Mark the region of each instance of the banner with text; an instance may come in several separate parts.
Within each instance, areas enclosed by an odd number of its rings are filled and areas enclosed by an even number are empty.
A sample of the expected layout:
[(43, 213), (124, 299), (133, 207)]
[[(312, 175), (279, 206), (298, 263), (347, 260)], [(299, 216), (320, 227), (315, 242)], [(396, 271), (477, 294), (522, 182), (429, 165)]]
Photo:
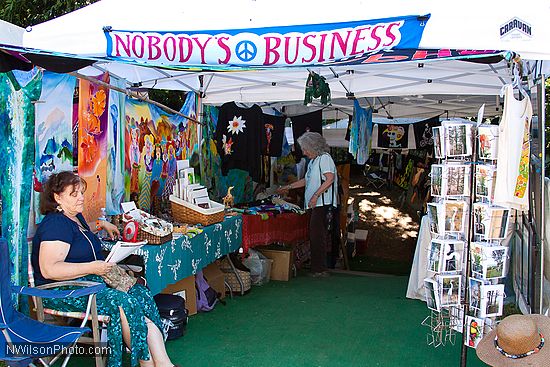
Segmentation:
[(232, 67), (284, 67), (341, 64), (362, 57), (384, 51), (402, 49), (417, 49), (421, 39), (429, 15), (425, 15), (336, 23), (227, 30), (195, 31), (175, 31), (171, 32), (118, 30), (105, 27), (105, 35), (107, 39), (107, 56), (112, 59), (145, 64), (181, 67), (223, 68)]

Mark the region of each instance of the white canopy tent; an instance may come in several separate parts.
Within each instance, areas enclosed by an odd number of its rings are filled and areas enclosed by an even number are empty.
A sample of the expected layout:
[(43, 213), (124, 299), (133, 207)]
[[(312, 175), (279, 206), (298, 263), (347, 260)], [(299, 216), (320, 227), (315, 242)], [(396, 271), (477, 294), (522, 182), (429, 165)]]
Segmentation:
[(144, 0), (102, 0), (87, 7), (27, 29), (21, 43), (4, 41), (5, 45), (22, 46), (30, 50), (97, 60), (93, 65), (79, 70), (82, 75), (96, 75), (104, 71), (127, 81), (128, 87), (182, 90), (191, 90), (203, 93), (203, 103), (218, 105), (228, 101), (268, 102), (278, 109), (281, 105), (300, 104), (304, 97), (304, 89), (309, 70), (324, 76), (330, 85), (333, 107), (351, 113), (353, 105), (350, 96), (359, 98), (361, 105), (377, 107), (379, 117), (431, 116), (445, 110), (452, 116), (474, 115), (481, 104), (486, 103), (486, 116), (497, 115), (500, 101), (496, 97), (504, 84), (510, 82), (510, 70), (505, 60), (492, 64), (450, 60), (426, 60), (362, 65), (291, 67), (273, 67), (260, 70), (214, 71), (192, 68), (188, 65), (165, 68), (109, 60), (106, 54), (108, 45), (104, 27), (121, 30), (156, 31), (180, 30), (190, 33), (205, 30), (224, 30), (311, 24), (353, 21), (359, 19), (377, 19), (406, 15), (431, 15), (425, 23), (419, 49), (510, 50), (519, 54), (525, 60), (550, 60), (550, 23), (550, 6), (544, 1), (535, 0), (521, 7), (509, 0), (484, 2), (470, 0), (463, 2), (443, 2), (434, 0), (418, 2), (392, 0), (373, 6), (369, 1), (353, 0), (338, 5), (328, 0), (299, 2), (282, 0), (275, 4), (266, 0), (253, 0), (185, 2), (174, 0), (159, 0), (153, 4)]

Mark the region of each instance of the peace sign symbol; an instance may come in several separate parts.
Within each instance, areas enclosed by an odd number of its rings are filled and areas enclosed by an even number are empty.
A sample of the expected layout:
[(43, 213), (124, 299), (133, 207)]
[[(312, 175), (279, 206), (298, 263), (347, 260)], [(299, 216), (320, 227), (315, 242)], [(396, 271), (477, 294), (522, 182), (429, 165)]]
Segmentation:
[(254, 59), (257, 53), (257, 48), (256, 46), (253, 42), (245, 40), (241, 41), (237, 44), (235, 49), (236, 55), (241, 61), (245, 62), (250, 61)]

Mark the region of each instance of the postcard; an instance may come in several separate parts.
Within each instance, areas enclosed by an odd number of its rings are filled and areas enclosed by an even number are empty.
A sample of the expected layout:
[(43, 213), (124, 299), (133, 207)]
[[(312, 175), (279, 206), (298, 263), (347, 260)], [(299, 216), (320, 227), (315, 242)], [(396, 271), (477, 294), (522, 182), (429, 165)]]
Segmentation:
[(468, 299), (469, 305), (471, 310), (475, 310), (479, 312), (481, 305), (481, 287), (485, 284), (482, 280), (474, 278), (469, 278)]
[(467, 203), (464, 201), (452, 201), (448, 200), (444, 202), (444, 220), (445, 224), (444, 228), (445, 232), (464, 232), (467, 207)]
[(486, 240), (497, 239), (503, 239), (506, 237), (508, 226), (510, 211), (508, 208), (497, 206), (492, 206), (486, 203), (474, 203), (474, 234), (481, 236), (481, 238)]
[(444, 141), (444, 130), (443, 126), (439, 126), (437, 127), (433, 127), (432, 130), (434, 146), (434, 157), (437, 158), (445, 158)]
[(438, 197), (443, 196), (446, 191), (443, 188), (443, 183), (444, 165), (433, 164), (431, 167), (431, 195)]
[(428, 271), (438, 273), (442, 271), (442, 264), (443, 266), (442, 257), (443, 253), (442, 250), (443, 244), (441, 240), (432, 239), (429, 249), (428, 256)]
[(470, 166), (464, 165), (448, 164), (444, 172), (443, 179), (446, 183), (446, 196), (469, 196), (470, 188)]
[(445, 152), (447, 157), (457, 157), (470, 156), (472, 153), (472, 124), (450, 123), (443, 123), (445, 130)]
[(452, 306), (456, 306), (460, 305), (461, 297), (461, 275), (437, 275), (436, 278), (438, 283), (438, 287), (441, 293), (441, 301), (440, 303), (441, 307)]
[(499, 125), (482, 125), (478, 127), (478, 156), (480, 159), (495, 160), (498, 158), (498, 147)]
[(466, 334), (465, 343), (468, 347), (477, 348), (478, 344), (483, 337), (484, 319), (470, 316), (467, 316), (465, 325), (466, 329)]
[(427, 277), (424, 281), (425, 295), (427, 306), (430, 309), (436, 311), (440, 311), (440, 299), (438, 287), (438, 283), (433, 279)]
[(503, 311), (504, 299), (504, 284), (498, 284), (494, 285), (483, 285), (481, 288), (481, 298), (480, 317), (484, 318), (489, 317), (493, 317), (502, 315)]
[(476, 165), (475, 185), (476, 197), (484, 198), (491, 201), (494, 199), (494, 195), (496, 180), (497, 169), (495, 165)]

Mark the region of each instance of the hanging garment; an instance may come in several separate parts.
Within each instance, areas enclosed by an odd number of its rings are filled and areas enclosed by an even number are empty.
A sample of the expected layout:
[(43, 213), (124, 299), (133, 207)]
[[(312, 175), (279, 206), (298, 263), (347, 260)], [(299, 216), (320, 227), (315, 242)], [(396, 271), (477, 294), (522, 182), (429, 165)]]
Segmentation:
[(309, 131), (312, 132), (316, 132), (322, 135), (322, 108), (320, 110), (305, 114), (291, 117), (294, 140), (295, 158), (297, 163), (303, 156), (302, 151), (297, 143), (297, 139), (304, 133)]
[(523, 210), (528, 210), (529, 155), (530, 151), (530, 125), (533, 112), (530, 98), (526, 97), (520, 101), (515, 98), (512, 85), (505, 85), (503, 116), (499, 126), (497, 170), (496, 186), (494, 196), (494, 202), (499, 205), (508, 206), (514, 209)]
[[(41, 103), (36, 104), (35, 151), (34, 183), (35, 191), (41, 191), (43, 185), (52, 173), (68, 170), (73, 171), (73, 142), (72, 129), (73, 97), (77, 79), (72, 75), (51, 73), (45, 70), (42, 80), (42, 88), (40, 97)], [(33, 195), (35, 223), (39, 223), (43, 218), (39, 210), (39, 195)]]
[(433, 150), (433, 136), (432, 127), (440, 126), (439, 115), (431, 118), (417, 122), (413, 124), (414, 133), (416, 145), (416, 149), (424, 149)]
[(262, 137), (262, 154), (273, 157), (280, 157), (282, 152), (283, 138), (285, 127), (285, 123), (286, 117), (266, 114), (263, 114), (263, 127), (264, 133)]
[(39, 99), (41, 89), (42, 73), (34, 70), (25, 75), (27, 79), (31, 78), (26, 84), (20, 83), (13, 72), (0, 73), (0, 138), (0, 194), (2, 201), (2, 234), (7, 240), (10, 245), (9, 252), (13, 265), (11, 278), (13, 285), (27, 285), (27, 261), (28, 257), (27, 242), (27, 230), (29, 218), (29, 207), (31, 196), (34, 159), (35, 139), (35, 108), (33, 102)]
[(383, 148), (388, 149), (415, 149), (414, 130), (412, 124), (374, 124), (372, 134), (371, 145), (372, 149), (379, 149)]
[[(125, 110), (125, 94), (116, 91), (112, 89), (109, 92), (108, 137), (107, 148), (108, 152), (107, 167), (106, 190), (106, 213), (109, 215), (122, 214), (121, 202), (125, 201), (124, 184), (124, 132)], [(126, 83), (120, 79), (111, 77), (110, 83), (123, 89)]]
[(238, 107), (235, 102), (229, 102), (222, 105), (219, 112), (216, 133), (217, 148), (221, 158), (222, 175), (227, 175), (230, 168), (236, 168), (244, 170), (248, 172), (254, 181), (258, 182), (260, 173), (262, 141), (260, 137), (264, 134), (263, 127), (263, 114), (261, 108), (256, 104), (249, 108)]
[(358, 101), (354, 99), (354, 109), (353, 118), (351, 123), (349, 151), (361, 166), (367, 162), (371, 150), (370, 141), (372, 133), (372, 108), (365, 109), (360, 106)]

